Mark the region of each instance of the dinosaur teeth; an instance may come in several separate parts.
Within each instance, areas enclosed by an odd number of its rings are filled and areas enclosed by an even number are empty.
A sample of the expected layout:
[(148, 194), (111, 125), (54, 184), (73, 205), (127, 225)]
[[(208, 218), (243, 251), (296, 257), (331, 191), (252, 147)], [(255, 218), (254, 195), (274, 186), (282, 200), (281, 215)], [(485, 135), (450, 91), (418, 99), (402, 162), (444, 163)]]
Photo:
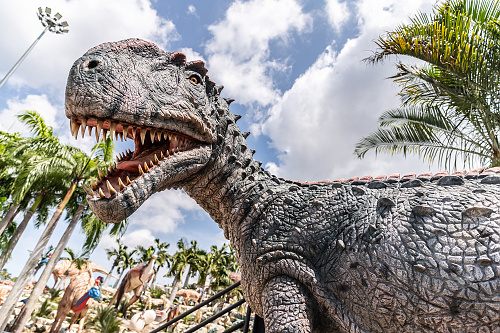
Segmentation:
[(142, 144), (144, 145), (145, 141), (146, 133), (147, 133), (147, 129), (145, 128), (141, 128), (140, 132), (140, 136)]
[(93, 179), (91, 179), (90, 184), (93, 190), (96, 190), (97, 189), (97, 185), (94, 183)]
[(154, 143), (155, 141), (156, 134), (156, 130), (154, 129), (150, 129), (150, 134), (151, 142)]
[(77, 121), (77, 119), (75, 118), (71, 118), (70, 121), (70, 131), (72, 136), (74, 136), (75, 129)]
[(100, 187), (98, 193), (100, 197), (101, 198), (105, 198), (105, 195), (101, 188)]
[(139, 163), (138, 168), (139, 173), (141, 176), (145, 173), (144, 172), (140, 164)]
[(106, 180), (106, 185), (110, 194), (113, 195), (117, 193), (117, 192), (114, 187), (110, 184), (109, 180)]
[(154, 167), (153, 161), (150, 160), (150, 167)]
[(104, 177), (105, 179), (105, 176), (102, 171), (101, 171), (99, 167), (97, 167), (98, 173), (100, 179), (101, 181)]
[(149, 170), (149, 168), (146, 162), (144, 162), (144, 169), (147, 173)]
[(126, 187), (126, 186), (122, 181), (120, 177), (118, 177), (118, 183), (120, 187), (120, 190), (124, 190), (122, 189)]
[[(160, 151), (160, 155), (161, 159), (164, 159), (165, 157), (162, 151)], [(156, 158), (156, 155), (155, 156)]]
[(155, 164), (158, 164), (159, 162), (157, 155), (155, 154), (154, 156)]
[(123, 129), (123, 132), (122, 133), (125, 141), (127, 141), (128, 134), (128, 130), (129, 126), (127, 125), (122, 125)]
[(102, 120), (98, 120), (97, 122), (96, 131), (96, 141), (99, 142), (99, 138), (101, 131), (104, 122)]
[(133, 126), (131, 126), (132, 130), (132, 136), (135, 141), (136, 134), (136, 130), (138, 130)]
[(80, 123), (76, 122), (76, 124), (74, 126), (74, 134), (75, 140), (77, 139), (80, 127)]
[(117, 124), (118, 123), (112, 122), (110, 124), (110, 137), (112, 141), (113, 139), (113, 138), (115, 135)]
[(87, 194), (92, 197), (94, 196), (94, 192), (83, 184), (82, 183), (82, 187)]
[(82, 138), (84, 138), (86, 127), (87, 129), (87, 118), (82, 118), (82, 122), (81, 133)]
[(127, 185), (130, 185), (132, 183), (128, 176), (126, 178)]

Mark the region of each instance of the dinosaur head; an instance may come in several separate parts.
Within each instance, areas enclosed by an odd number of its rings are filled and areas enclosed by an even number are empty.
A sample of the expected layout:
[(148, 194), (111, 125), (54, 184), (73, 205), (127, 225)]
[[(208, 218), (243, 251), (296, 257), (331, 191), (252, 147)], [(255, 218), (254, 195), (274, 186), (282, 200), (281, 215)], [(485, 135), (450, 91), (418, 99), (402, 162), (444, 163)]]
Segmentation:
[(151, 43), (136, 38), (122, 41), (102, 44), (91, 49), (75, 62), (70, 71), (66, 91), (66, 115), (70, 120), (72, 134), (77, 137), (80, 131), (83, 137), (86, 131), (97, 138), (108, 135), (113, 139), (133, 140), (134, 150), (128, 150), (118, 156), (115, 167), (99, 173), (100, 180), (91, 183), (91, 189), (86, 189), (88, 194), (87, 201), (96, 215), (105, 222), (118, 222), (129, 216), (151, 195), (166, 188), (179, 187), (184, 180), (198, 172), (209, 162), (217, 136), (214, 122), (210, 116), (214, 113), (210, 99), (219, 94), (214, 84), (207, 76), (203, 61), (186, 62), (186, 57), (182, 52), (167, 53)]

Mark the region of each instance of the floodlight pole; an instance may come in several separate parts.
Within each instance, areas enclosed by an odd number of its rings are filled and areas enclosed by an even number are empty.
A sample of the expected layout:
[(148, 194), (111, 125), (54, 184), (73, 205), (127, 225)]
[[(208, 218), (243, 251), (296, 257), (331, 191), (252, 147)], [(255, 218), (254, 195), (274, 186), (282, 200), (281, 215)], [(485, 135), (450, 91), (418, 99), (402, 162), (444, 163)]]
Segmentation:
[(68, 25), (66, 21), (62, 22), (62, 23), (57, 21), (63, 16), (58, 13), (53, 18), (51, 15), (51, 9), (47, 7), (46, 8), (44, 13), (39, 6), (37, 15), (42, 24), (45, 28), (35, 41), (31, 45), (27, 50), (11, 69), (5, 76), (0, 83), (0, 90), (6, 82), (23, 61), (36, 45), (41, 38), (48, 30), (58, 34), (67, 33), (69, 29), (62, 29), (67, 27)]
[(11, 69), (5, 76), (0, 83), (0, 90), (2, 87), (9, 78), (31, 51), (42, 37), (48, 29), (48, 27), (47, 26), (39, 36), (32, 44), (28, 49), (16, 63)]

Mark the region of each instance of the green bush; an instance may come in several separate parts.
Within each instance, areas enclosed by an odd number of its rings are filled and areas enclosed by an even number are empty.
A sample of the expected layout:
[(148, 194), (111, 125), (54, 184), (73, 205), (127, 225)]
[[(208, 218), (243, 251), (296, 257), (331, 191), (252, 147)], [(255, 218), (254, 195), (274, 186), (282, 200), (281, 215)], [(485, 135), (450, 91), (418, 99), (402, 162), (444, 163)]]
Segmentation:
[(96, 316), (90, 323), (90, 328), (92, 328), (99, 332), (104, 333), (118, 333), (120, 330), (120, 323), (121, 323), (115, 310), (113, 307), (98, 307)]

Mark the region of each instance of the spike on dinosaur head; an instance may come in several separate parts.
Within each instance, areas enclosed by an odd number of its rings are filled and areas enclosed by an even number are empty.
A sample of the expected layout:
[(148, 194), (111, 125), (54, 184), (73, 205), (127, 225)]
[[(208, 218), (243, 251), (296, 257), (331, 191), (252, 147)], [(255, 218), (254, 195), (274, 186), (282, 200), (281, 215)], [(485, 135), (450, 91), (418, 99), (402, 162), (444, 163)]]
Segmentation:
[(182, 65), (186, 64), (186, 60), (187, 58), (185, 54), (181, 52), (178, 51), (176, 52), (171, 53), (170, 60), (172, 62), (178, 65)]

